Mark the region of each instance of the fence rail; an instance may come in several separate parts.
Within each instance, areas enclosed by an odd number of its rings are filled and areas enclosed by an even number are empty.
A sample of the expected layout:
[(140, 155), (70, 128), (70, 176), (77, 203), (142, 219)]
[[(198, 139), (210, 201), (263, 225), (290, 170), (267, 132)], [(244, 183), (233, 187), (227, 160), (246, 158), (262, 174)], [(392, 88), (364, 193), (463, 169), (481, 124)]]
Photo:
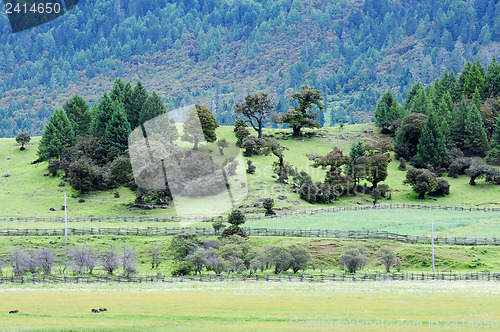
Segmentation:
[[(263, 216), (251, 215), (247, 216), (247, 220), (257, 220), (273, 218), (281, 218), (302, 215), (309, 215), (347, 211), (379, 210), (396, 209), (440, 210), (461, 211), (500, 212), (500, 207), (467, 207), (453, 206), (425, 205), (401, 203), (395, 203), (393, 204), (369, 205), (330, 207), (308, 210), (295, 210), (286, 212), (272, 216)], [(198, 222), (218, 220), (223, 221), (227, 221), (227, 216), (220, 215), (215, 217), (203, 216), (180, 216), (164, 217), (160, 218), (156, 217), (144, 217), (140, 216), (122, 217), (115, 216), (101, 217), (75, 218), (68, 218), (68, 222), (107, 222), (111, 221), (118, 222), (162, 222)], [(11, 217), (2, 217), (0, 222), (63, 222), (64, 218), (55, 218), (31, 217), (27, 218)]]
[(484, 272), (458, 273), (449, 272), (421, 273), (405, 272), (407, 273), (369, 273), (347, 274), (343, 273), (335, 274), (315, 274), (263, 275), (253, 274), (249, 275), (241, 274), (216, 275), (212, 274), (206, 275), (176, 277), (159, 275), (120, 276), (100, 276), (96, 275), (82, 276), (16, 276), (0, 278), (0, 284), (14, 283), (15, 284), (58, 283), (71, 283), (75, 284), (84, 283), (105, 283), (114, 282), (119, 283), (174, 282), (187, 282), (191, 281), (208, 282), (256, 281), (279, 282), (332, 282), (355, 281), (436, 281), (440, 280), (447, 281), (500, 281), (500, 273)]
[[(423, 236), (393, 233), (385, 231), (375, 231), (363, 230), (364, 231), (346, 230), (277, 229), (259, 228), (244, 228), (243, 228), (249, 236), (276, 236), (297, 237), (320, 238), (374, 239), (381, 239), (407, 243), (414, 243), (428, 244), (432, 242), (432, 236)], [(92, 228), (88, 229), (68, 228), (68, 235), (111, 235), (122, 236), (126, 235), (149, 236), (161, 236), (181, 234), (195, 234), (207, 236), (212, 235), (220, 235), (211, 228), (199, 227), (171, 228), (163, 227), (129, 228), (119, 228)], [(500, 238), (492, 237), (446, 237), (434, 236), (434, 243), (438, 245), (489, 245), (496, 246), (500, 245)], [(0, 236), (64, 236), (64, 228), (56, 229), (41, 229), (27, 228), (25, 229), (0, 229)]]

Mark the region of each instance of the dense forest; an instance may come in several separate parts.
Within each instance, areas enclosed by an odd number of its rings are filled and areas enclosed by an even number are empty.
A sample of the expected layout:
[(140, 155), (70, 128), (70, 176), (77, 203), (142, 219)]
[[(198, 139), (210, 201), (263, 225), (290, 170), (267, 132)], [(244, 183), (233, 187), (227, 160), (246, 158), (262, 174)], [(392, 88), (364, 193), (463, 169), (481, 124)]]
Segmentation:
[(326, 112), (319, 122), (328, 125), (339, 122), (354, 123), (372, 121), (376, 103), (384, 92), (391, 88), (396, 99), (401, 103), (415, 82), (430, 83), (446, 70), (458, 73), (467, 60), (479, 60), (485, 67), (495, 53), (500, 37), (500, 4), (498, 0), (472, 1), (455, 0), (402, 2), (393, 0), (346, 1), (342, 0), (319, 1), (299, 0), (267, 1), (184, 0), (180, 1), (106, 0), (82, 1), (71, 12), (51, 22), (27, 31), (12, 34), (5, 14), (0, 14), (0, 51), (4, 60), (0, 65), (0, 137), (13, 137), (20, 131), (26, 131), (33, 135), (40, 135), (51, 114), (77, 91), (92, 104), (99, 100), (103, 89), (110, 89), (115, 78), (119, 77), (136, 84), (140, 79), (148, 90), (156, 90), (169, 110), (198, 101), (209, 106), (221, 125), (234, 123), (233, 105), (249, 93), (267, 90), (277, 103), (277, 111), (284, 112), (290, 107), (287, 97), (303, 83), (316, 87), (324, 93)]

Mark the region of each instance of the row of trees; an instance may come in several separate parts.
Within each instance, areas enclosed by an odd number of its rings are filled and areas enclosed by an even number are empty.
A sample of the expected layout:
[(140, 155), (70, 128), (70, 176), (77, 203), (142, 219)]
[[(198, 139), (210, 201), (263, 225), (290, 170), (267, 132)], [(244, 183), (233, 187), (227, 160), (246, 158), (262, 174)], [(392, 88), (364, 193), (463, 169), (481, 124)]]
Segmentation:
[[(74, 275), (93, 274), (96, 270), (100, 270), (108, 274), (112, 275), (121, 268), (123, 275), (128, 276), (137, 273), (137, 252), (126, 244), (124, 244), (118, 249), (111, 247), (103, 252), (99, 252), (88, 246), (71, 248), (67, 248), (62, 252), (57, 253), (54, 249), (48, 248), (42, 248), (35, 251), (27, 249), (23, 247), (17, 247), (8, 255), (8, 263), (12, 268), (12, 273), (17, 276), (22, 276), (27, 273), (49, 275), (53, 274), (54, 269), (59, 268), (57, 273), (62, 274), (73, 273)], [(157, 247), (151, 247), (148, 251), (150, 255), (152, 263), (152, 267), (158, 267), (161, 261), (161, 249)], [(0, 274), (2, 265), (0, 261)]]

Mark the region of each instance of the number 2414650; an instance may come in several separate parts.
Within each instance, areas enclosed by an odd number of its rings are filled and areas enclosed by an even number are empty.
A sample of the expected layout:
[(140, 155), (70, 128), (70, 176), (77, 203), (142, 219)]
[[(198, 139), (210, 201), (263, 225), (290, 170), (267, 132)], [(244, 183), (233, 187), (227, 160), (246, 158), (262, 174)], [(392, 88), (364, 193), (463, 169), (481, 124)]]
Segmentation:
[(45, 3), (34, 3), (30, 5), (25, 3), (21, 5), (18, 2), (15, 6), (11, 3), (6, 3), (5, 5), (7, 14), (27, 14), (31, 13), (36, 14), (50, 14), (54, 13), (56, 14), (60, 13), (62, 9), (60, 3), (54, 3), (49, 2)]

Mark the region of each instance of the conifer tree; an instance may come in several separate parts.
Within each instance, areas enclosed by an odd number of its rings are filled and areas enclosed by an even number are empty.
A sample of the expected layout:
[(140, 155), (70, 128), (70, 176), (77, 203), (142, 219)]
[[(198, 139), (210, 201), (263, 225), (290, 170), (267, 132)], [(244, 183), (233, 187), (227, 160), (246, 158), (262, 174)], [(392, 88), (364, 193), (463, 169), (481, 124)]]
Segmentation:
[(351, 160), (351, 162), (347, 165), (346, 170), (346, 174), (354, 178), (354, 180), (356, 184), (359, 182), (359, 178), (355, 178), (353, 170), (353, 168), (357, 159), (365, 155), (365, 151), (364, 147), (363, 142), (359, 141), (352, 144), (349, 156)]
[(73, 127), (73, 130), (76, 136), (84, 136), (89, 133), (91, 123), (92, 119), (88, 104), (82, 97), (77, 94), (75, 94), (72, 98), (67, 101), (63, 107), (64, 110)]
[(429, 164), (436, 168), (440, 168), (446, 155), (446, 142), (435, 112), (430, 111), (424, 128), (419, 140), (417, 147), (417, 153), (414, 160), (417, 167), (425, 167)]
[(463, 96), (461, 103), (458, 109), (453, 115), (453, 119), (451, 129), (452, 127), (452, 136), (453, 140), (459, 149), (464, 150), (465, 134), (465, 128), (466, 120), (468, 112), (467, 102)]
[(121, 103), (115, 101), (112, 104), (112, 113), (109, 121), (106, 125), (104, 139), (103, 143), (108, 149), (114, 147), (123, 152), (127, 149), (128, 145), (128, 139), (131, 129), (126, 116), (125, 112)]
[(122, 102), (122, 94), (125, 86), (123, 82), (120, 78), (118, 78), (114, 81), (113, 86), (113, 87), (109, 95), (110, 98), (114, 101), (118, 102)]
[(139, 81), (134, 88), (132, 95), (132, 101), (131, 106), (129, 110), (127, 110), (127, 117), (132, 129), (133, 129), (140, 125), (139, 121), (141, 114), (142, 109), (144, 104), (148, 97), (148, 93), (140, 81)]
[(166, 109), (162, 100), (154, 91), (153, 94), (148, 97), (144, 103), (140, 114), (139, 121), (139, 125), (143, 124), (147, 121), (165, 113), (166, 113)]
[(76, 141), (72, 125), (63, 109), (57, 109), (51, 117), (46, 127), (45, 127), (43, 135), (38, 148), (38, 155), (41, 160), (48, 160), (52, 158), (60, 158), (62, 151), (66, 148), (72, 147)]
[[(121, 101), (124, 107), (125, 113), (130, 125), (130, 119), (133, 109), (133, 95), (134, 91), (129, 81), (124, 85), (121, 97)], [(132, 127), (132, 123), (131, 125), (131, 129), (133, 129), (136, 127)]]
[(467, 154), (473, 156), (484, 156), (486, 149), (487, 151), (488, 143), (487, 136), (484, 127), (483, 121), (479, 112), (479, 110), (474, 103), (473, 103), (468, 114), (467, 115), (465, 127), (465, 135), (464, 148)]
[(491, 146), (487, 156), (487, 161), (493, 163), (500, 164), (500, 113), (499, 115), (496, 122), (496, 126), (492, 136), (490, 147)]
[(392, 121), (403, 117), (403, 113), (399, 105), (389, 89), (382, 97), (380, 101), (375, 110), (375, 118), (377, 126), (382, 127), (382, 130), (387, 130)]
[(98, 105), (93, 109), (91, 128), (90, 132), (92, 136), (101, 138), (104, 137), (107, 125), (110, 120), (113, 113), (113, 102), (109, 96), (105, 92)]
[(500, 96), (500, 65), (497, 60), (495, 55), (492, 60), (488, 66), (486, 74), (486, 81), (485, 83), (486, 87), (487, 97), (494, 96)]

